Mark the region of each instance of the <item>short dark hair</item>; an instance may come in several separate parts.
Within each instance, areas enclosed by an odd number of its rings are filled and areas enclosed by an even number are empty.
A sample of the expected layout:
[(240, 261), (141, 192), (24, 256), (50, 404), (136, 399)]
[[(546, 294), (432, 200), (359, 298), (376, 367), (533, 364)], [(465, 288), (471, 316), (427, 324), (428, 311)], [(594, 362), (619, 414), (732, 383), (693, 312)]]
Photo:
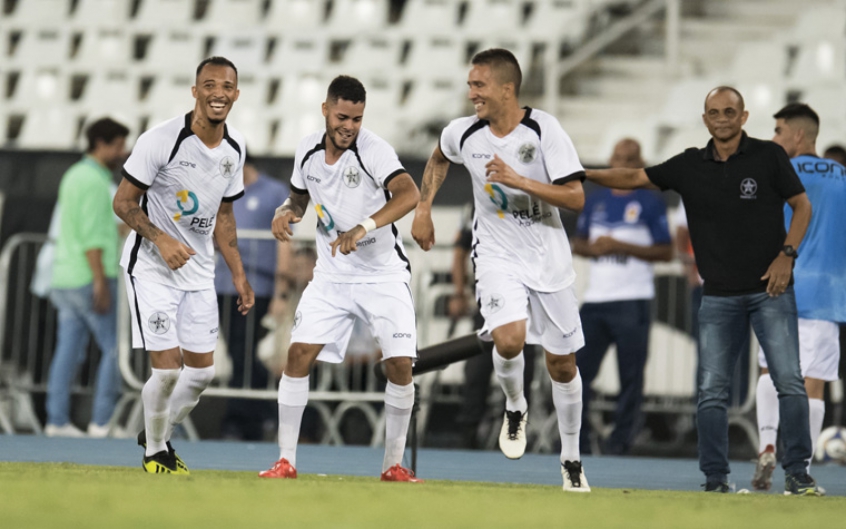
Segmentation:
[(237, 80), (238, 73), (237, 69), (233, 62), (228, 59), (224, 57), (218, 56), (211, 56), (201, 61), (196, 70), (196, 77), (198, 77), (205, 66), (209, 64), (219, 66), (226, 66), (232, 68), (236, 75)]
[(733, 87), (729, 86), (718, 86), (707, 93), (703, 108), (707, 109), (707, 101), (711, 95), (725, 91), (728, 91), (733, 93), (739, 98), (741, 111), (745, 110), (745, 103), (744, 99), (742, 95), (738, 90)]
[(345, 75), (341, 75), (333, 79), (327, 90), (327, 101), (331, 101), (335, 104), (340, 98), (354, 103), (366, 102), (366, 91), (362, 83), (357, 79), (353, 77)]
[(842, 164), (846, 165), (846, 149), (843, 145), (835, 144), (828, 147), (824, 152), (824, 158), (832, 159), (836, 161), (843, 160)]
[(472, 65), (487, 65), (491, 67), (501, 84), (513, 83), (515, 87), (515, 96), (519, 96), (522, 80), (522, 74), (520, 66), (515, 56), (508, 50), (500, 48), (491, 48), (475, 54), (471, 61)]
[(804, 103), (790, 103), (773, 115), (774, 119), (783, 119), (786, 121), (797, 118), (804, 118), (809, 119), (814, 122), (817, 127), (821, 123), (818, 114), (808, 105)]
[(122, 124), (110, 118), (106, 117), (98, 120), (88, 126), (85, 132), (88, 143), (87, 153), (93, 152), (96, 147), (97, 140), (101, 140), (105, 143), (110, 143), (116, 139), (121, 137), (126, 138), (129, 134), (129, 129)]

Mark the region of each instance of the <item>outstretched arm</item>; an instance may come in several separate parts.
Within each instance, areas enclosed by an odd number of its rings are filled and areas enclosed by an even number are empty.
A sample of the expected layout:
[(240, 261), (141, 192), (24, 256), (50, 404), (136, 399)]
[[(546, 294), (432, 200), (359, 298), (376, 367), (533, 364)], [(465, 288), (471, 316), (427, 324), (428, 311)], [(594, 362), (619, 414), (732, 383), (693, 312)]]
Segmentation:
[(431, 216), (431, 208), (435, 195), (445, 179), (448, 171), (450, 162), (444, 155), (438, 145), (427, 162), (424, 172), (420, 195), (420, 199), (415, 211), (414, 219), (412, 225), (412, 237), (424, 251), (430, 250), (435, 242), (434, 228)]
[(392, 195), (385, 205), (370, 217), (373, 221), (367, 230), (362, 223), (344, 233), (331, 243), (332, 255), (335, 256), (337, 250), (346, 255), (357, 250), (356, 243), (371, 230), (390, 224), (401, 218), (411, 211), (418, 202), (420, 194), (416, 185), (408, 173), (401, 173), (389, 181), (387, 188)]
[(153, 242), (158, 248), (164, 260), (171, 270), (175, 270), (187, 263), (191, 256), (196, 254), (194, 250), (165, 233), (152, 223), (147, 215), (138, 204), (145, 191), (124, 178), (120, 183), (113, 202), (113, 208), (116, 214), (131, 228), (139, 235)]
[(644, 169), (616, 168), (611, 169), (593, 170), (586, 170), (586, 178), (596, 183), (610, 188), (619, 189), (635, 189), (639, 188), (656, 189), (661, 189), (652, 183)]

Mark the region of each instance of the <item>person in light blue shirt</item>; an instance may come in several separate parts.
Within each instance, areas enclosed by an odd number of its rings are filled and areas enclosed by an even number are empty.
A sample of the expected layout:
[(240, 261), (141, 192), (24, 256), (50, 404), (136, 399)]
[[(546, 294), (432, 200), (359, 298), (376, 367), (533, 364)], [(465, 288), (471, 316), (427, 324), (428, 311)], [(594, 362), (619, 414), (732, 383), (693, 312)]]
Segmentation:
[[(822, 428), (825, 411), (823, 396), (825, 382), (837, 380), (840, 353), (839, 324), (846, 322), (846, 212), (846, 167), (835, 161), (818, 157), (815, 145), (820, 123), (818, 114), (806, 104), (794, 103), (788, 105), (774, 115), (776, 122), (774, 141), (785, 149), (805, 189), (813, 208), (813, 215), (795, 261), (794, 272), (794, 285), (799, 324), (800, 363), (809, 400), (810, 433), (814, 448)], [(752, 484), (756, 490), (769, 490), (775, 463), (775, 450), (779, 421), (778, 398), (763, 355), (759, 349), (759, 361), (762, 371), (757, 390), (757, 412), (760, 437), (759, 458)], [(785, 223), (790, 226), (792, 209), (785, 207)]]
[[(267, 332), (261, 324), (263, 317), (271, 310), (273, 297), (284, 295), (287, 288), (278, 273), (278, 243), (274, 238), (260, 239), (238, 235), (238, 246), (248, 280), (255, 294), (255, 309), (244, 318), (236, 317), (238, 295), (234, 287), (230, 271), (223, 259), (216, 260), (215, 284), (222, 323), (221, 332), (227, 343), (233, 368), (229, 386), (233, 388), (248, 388), (267, 389), (270, 375), (257, 356), (257, 343)], [(244, 168), (245, 197), (232, 205), (239, 230), (268, 230), (278, 205), (285, 201), (289, 193), (287, 185), (259, 171), (252, 158), (248, 153)], [(275, 432), (275, 407), (273, 402), (230, 398), (222, 425), (222, 436), (229, 439), (262, 440), (265, 429)]]

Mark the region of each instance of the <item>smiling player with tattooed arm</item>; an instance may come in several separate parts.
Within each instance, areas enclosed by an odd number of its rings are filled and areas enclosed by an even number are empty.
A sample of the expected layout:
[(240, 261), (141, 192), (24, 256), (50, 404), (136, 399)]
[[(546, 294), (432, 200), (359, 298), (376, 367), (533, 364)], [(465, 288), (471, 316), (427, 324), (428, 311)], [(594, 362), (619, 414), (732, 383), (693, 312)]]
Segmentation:
[(174, 426), (182, 421), (198, 403), (200, 395), (214, 377), (213, 352), (217, 339), (219, 321), (214, 282), (214, 252), (212, 234), (231, 273), (239, 298), (239, 311), (245, 316), (254, 303), (254, 295), (245, 274), (238, 248), (232, 202), (244, 195), (243, 166), (246, 153), (242, 135), (224, 123), (238, 95), (236, 67), (224, 57), (210, 57), (198, 65), (193, 93), (196, 100), (193, 112), (164, 122), (141, 135), (123, 169), (123, 177), (114, 200), (114, 212), (133, 229), (124, 248), (121, 263), (126, 272), (126, 283), (132, 318), (133, 347), (148, 350), (153, 371), (142, 391), (146, 429), (138, 435), (138, 443), (146, 449), (141, 467), (150, 473), (188, 474), (188, 469), (174, 451), (169, 441)]

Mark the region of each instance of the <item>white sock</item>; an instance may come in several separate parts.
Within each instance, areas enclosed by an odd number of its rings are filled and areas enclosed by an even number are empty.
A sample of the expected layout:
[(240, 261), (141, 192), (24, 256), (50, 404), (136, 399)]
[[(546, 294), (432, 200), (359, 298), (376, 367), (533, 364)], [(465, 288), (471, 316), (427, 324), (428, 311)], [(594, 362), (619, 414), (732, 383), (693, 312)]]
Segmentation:
[(286, 459), (296, 469), (296, 451), (303, 414), (308, 401), (309, 387), (309, 377), (295, 378), (283, 374), (279, 384), (278, 396), (279, 420), (278, 442), (280, 449), (280, 459)]
[(178, 369), (160, 369), (152, 368), (152, 373), (142, 389), (142, 399), (144, 406), (144, 415), (147, 445), (145, 452), (145, 456), (151, 456), (159, 452), (167, 450), (166, 443), (166, 436), (168, 424), (169, 408), (169, 399), (174, 390), (180, 373)]
[(215, 373), (214, 365), (201, 368), (184, 366), (171, 396), (169, 404), (170, 410), (167, 432), (165, 440), (169, 440), (175, 425), (180, 424), (197, 405), (201, 394), (212, 381)]
[(759, 376), (756, 392), (756, 411), (759, 434), (759, 453), (765, 452), (766, 446), (771, 445), (775, 450), (779, 424), (779, 404), (777, 391), (769, 373)]
[(385, 392), (385, 404), (386, 426), (385, 449), (382, 471), (383, 473), (396, 464), (401, 464), (406, 442), (409, 424), (413, 407), (415, 391), (413, 383), (402, 386), (388, 381)]
[(497, 379), (505, 394), (506, 400), (506, 410), (511, 411), (519, 411), (523, 413), (527, 411), (528, 405), (524, 395), (523, 386), (523, 382), (525, 362), (525, 358), (522, 351), (515, 357), (511, 359), (506, 359), (502, 357), (494, 346), (493, 351), (493, 364)]
[(561, 440), (561, 454), (560, 459), (562, 464), (566, 461), (580, 461), (579, 442), (579, 437), (581, 426), (582, 404), (582, 379), (578, 371), (576, 377), (568, 383), (563, 383), (552, 380), (552, 393), (554, 406), (556, 410)]
[(817, 441), (822, 429), (825, 413), (825, 402), (820, 399), (809, 398), (809, 413), (810, 433), (812, 445), (812, 461), (817, 445)]

